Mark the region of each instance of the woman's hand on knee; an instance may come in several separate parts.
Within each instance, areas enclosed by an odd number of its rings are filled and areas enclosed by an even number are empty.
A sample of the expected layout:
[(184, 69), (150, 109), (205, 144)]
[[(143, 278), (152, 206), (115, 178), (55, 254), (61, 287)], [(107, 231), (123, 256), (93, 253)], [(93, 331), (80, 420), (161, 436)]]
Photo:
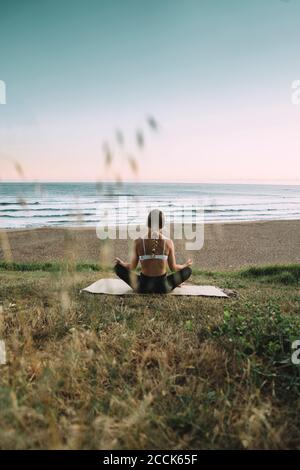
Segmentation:
[(193, 263), (193, 260), (192, 259), (188, 259), (187, 262), (182, 266), (186, 267), (190, 267)]
[(127, 264), (119, 258), (117, 256), (115, 259), (115, 263), (117, 264), (121, 264), (119, 265), (126, 267), (125, 265)]
[(120, 265), (127, 269), (130, 269), (130, 264), (125, 262), (120, 259), (121, 258), (116, 257), (115, 260), (116, 265)]

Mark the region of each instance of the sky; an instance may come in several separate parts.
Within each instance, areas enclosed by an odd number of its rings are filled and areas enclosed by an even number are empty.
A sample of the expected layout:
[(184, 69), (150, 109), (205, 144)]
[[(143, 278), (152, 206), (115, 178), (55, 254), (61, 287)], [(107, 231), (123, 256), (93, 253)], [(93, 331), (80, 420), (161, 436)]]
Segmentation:
[[(6, 84), (6, 104), (0, 104), (0, 180), (77, 181), (115, 180), (178, 182), (239, 182), (300, 183), (300, 105), (291, 104), (292, 83), (300, 78), (300, 0), (123, 0), (13, 0), (0, 3), (0, 79)], [(157, 133), (147, 125), (147, 116), (154, 116), (159, 126)], [(136, 142), (137, 129), (143, 133), (145, 145), (141, 149)], [(109, 147), (113, 163), (106, 165), (103, 146)], [(116, 130), (121, 130), (124, 141), (123, 147), (116, 141)], [(133, 159), (137, 162), (138, 172), (130, 163)]]

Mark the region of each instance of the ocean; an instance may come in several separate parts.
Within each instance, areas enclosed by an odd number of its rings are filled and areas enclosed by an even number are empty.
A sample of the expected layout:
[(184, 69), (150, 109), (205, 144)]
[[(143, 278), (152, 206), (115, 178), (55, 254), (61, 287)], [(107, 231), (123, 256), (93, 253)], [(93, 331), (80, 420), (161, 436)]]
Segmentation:
[(9, 229), (20, 228), (88, 226), (95, 226), (105, 219), (110, 224), (144, 223), (148, 210), (155, 208), (161, 208), (168, 219), (177, 222), (184, 220), (188, 222), (198, 222), (204, 218), (204, 223), (220, 223), (238, 221), (248, 221), (294, 219), (300, 219), (300, 186), (282, 185), (235, 184), (127, 183), (120, 184), (112, 183), (97, 184), (93, 183), (14, 183), (0, 182), (0, 227)]

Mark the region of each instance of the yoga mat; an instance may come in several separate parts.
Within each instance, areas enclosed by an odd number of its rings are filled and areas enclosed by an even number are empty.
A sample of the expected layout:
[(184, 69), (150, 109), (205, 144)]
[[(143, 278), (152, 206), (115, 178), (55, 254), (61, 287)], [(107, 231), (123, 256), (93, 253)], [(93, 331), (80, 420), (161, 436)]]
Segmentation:
[[(101, 279), (97, 281), (85, 288), (80, 291), (96, 294), (121, 295), (142, 295), (133, 291), (125, 282), (120, 279), (113, 279)], [(194, 296), (217, 297), (227, 298), (228, 296), (219, 288), (212, 286), (202, 286), (187, 284), (182, 284), (181, 286), (174, 289), (169, 295)], [(159, 294), (162, 295), (167, 295), (165, 294)]]

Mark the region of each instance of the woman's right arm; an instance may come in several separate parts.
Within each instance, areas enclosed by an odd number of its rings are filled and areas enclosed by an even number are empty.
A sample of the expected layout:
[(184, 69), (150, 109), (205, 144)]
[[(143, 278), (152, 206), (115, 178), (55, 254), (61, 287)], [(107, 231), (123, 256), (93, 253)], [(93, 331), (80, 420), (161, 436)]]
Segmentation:
[(169, 240), (169, 245), (168, 264), (171, 271), (178, 271), (188, 266), (192, 265), (192, 260), (190, 259), (184, 264), (177, 264), (176, 261), (174, 246), (174, 244), (172, 240)]

